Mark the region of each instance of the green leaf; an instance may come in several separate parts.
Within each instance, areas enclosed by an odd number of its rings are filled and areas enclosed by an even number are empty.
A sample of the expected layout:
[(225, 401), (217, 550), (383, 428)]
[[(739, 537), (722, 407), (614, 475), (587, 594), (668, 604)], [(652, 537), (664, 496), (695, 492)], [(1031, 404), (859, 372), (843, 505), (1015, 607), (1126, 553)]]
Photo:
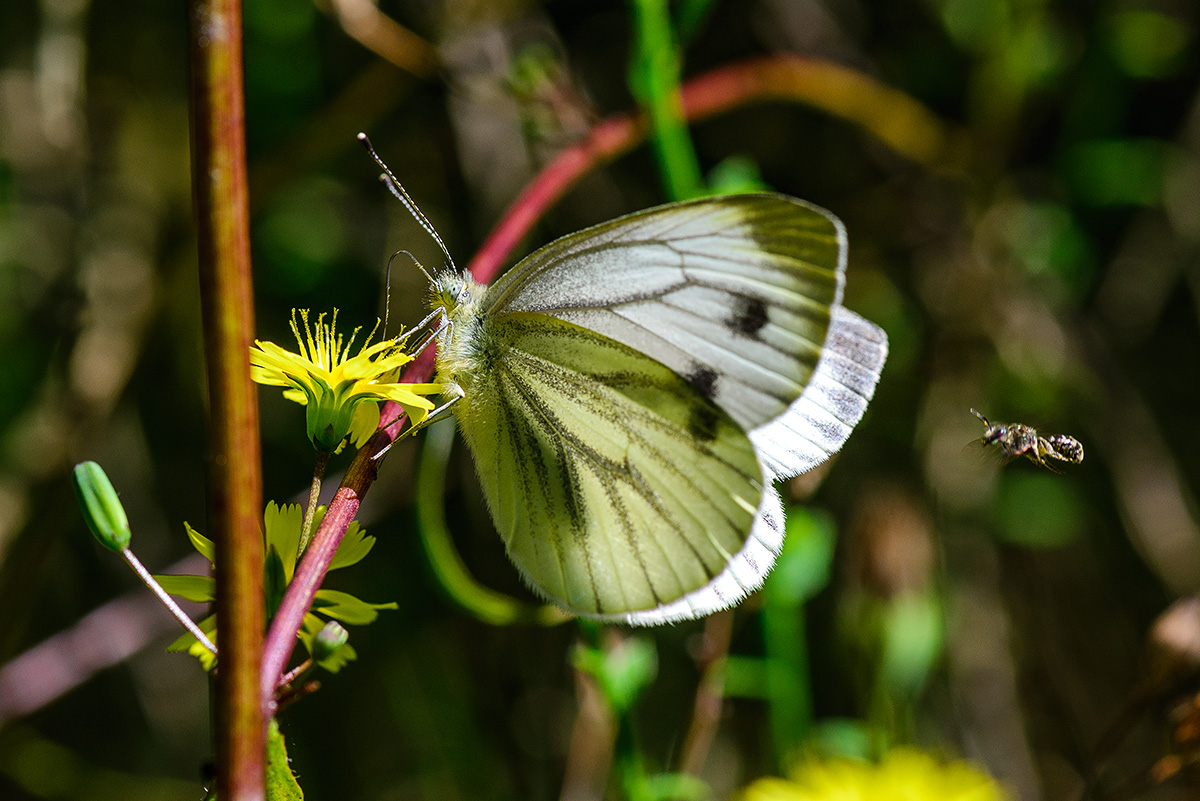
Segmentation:
[(1107, 26), (1111, 49), (1116, 61), (1127, 74), (1140, 78), (1166, 78), (1178, 72), (1186, 64), (1185, 56), (1193, 31), (1189, 25), (1172, 15), (1149, 9), (1118, 11), (1113, 13)]
[(725, 661), (725, 689), (724, 694), (728, 697), (741, 697), (765, 699), (770, 697), (770, 687), (768, 673), (768, 661), (762, 658), (730, 654)]
[(657, 672), (657, 657), (654, 642), (646, 638), (634, 636), (607, 650), (589, 647), (578, 647), (573, 655), (573, 664), (594, 676), (599, 687), (614, 710), (620, 715), (630, 709), (641, 690), (652, 682)]
[(273, 545), (279, 555), (284, 570), (285, 584), (291, 581), (297, 559), (304, 510), (297, 504), (285, 504), (281, 507), (272, 501), (267, 504), (264, 514), (264, 529), (265, 545), (269, 551)]
[(1170, 145), (1162, 140), (1150, 138), (1119, 138), (1087, 141), (1074, 144), (1065, 154), (1064, 166), (1074, 196), (1082, 202), (1098, 206), (1131, 205), (1154, 205), (1161, 202), (1166, 173), (1172, 153)]
[(344, 643), (339, 648), (326, 658), (317, 661), (317, 664), (330, 673), (338, 673), (348, 662), (357, 660), (357, 651), (348, 643)]
[(711, 789), (707, 783), (697, 777), (685, 774), (673, 773), (665, 773), (646, 777), (644, 781), (645, 798), (657, 801), (702, 801), (711, 797)]
[[(201, 645), (191, 633), (185, 633), (165, 648), (169, 652), (179, 652), (186, 651), (197, 658), (206, 671), (211, 671), (216, 662), (216, 658), (208, 649)], [(215, 615), (211, 615), (196, 624), (214, 643), (216, 639), (217, 620)]]
[(211, 563), (215, 565), (215, 545), (211, 540), (199, 533), (185, 521), (184, 523), (187, 534), (194, 548)]
[(366, 625), (377, 619), (377, 610), (399, 608), (396, 603), (373, 604), (365, 602), (350, 594), (339, 591), (322, 589), (317, 592), (312, 607), (312, 611), (352, 625)]
[(308, 611), (304, 617), (300, 628), (297, 633), (297, 637), (311, 657), (313, 650), (313, 642), (316, 636), (324, 625), (325, 621)]
[(798, 606), (818, 593), (829, 582), (836, 536), (833, 524), (827, 516), (816, 514), (803, 507), (788, 508), (785, 526), (786, 532), (783, 549), (764, 589), (768, 603)]
[(279, 553), (274, 544), (268, 546), (267, 552), (264, 564), (264, 591), (266, 607), (268, 617), (273, 616), (277, 610), (288, 584), (283, 558)]
[(713, 167), (708, 176), (710, 190), (713, 195), (725, 195), (771, 191), (771, 187), (765, 182), (756, 162), (749, 157), (736, 155), (728, 157)]
[(212, 602), (215, 598), (215, 579), (210, 576), (203, 576), (186, 574), (182, 575), (164, 575), (160, 574), (153, 577), (168, 594), (183, 598), (189, 601), (200, 603)]
[(816, 724), (814, 732), (814, 741), (819, 753), (868, 761), (872, 756), (872, 735), (869, 728), (863, 721), (849, 718), (828, 718)]
[(920, 691), (942, 655), (944, 643), (944, 625), (940, 600), (934, 593), (900, 595), (888, 603), (883, 620), (883, 651), (880, 662), (881, 679), (886, 682), (891, 690), (912, 697)]
[[(353, 521), (349, 525), (328, 569), (330, 571), (355, 564), (362, 560), (372, 549), (376, 541), (376, 537), (367, 535), (357, 521)], [(314, 521), (314, 527), (318, 526), (320, 521)]]
[(272, 718), (269, 723), (267, 747), (266, 796), (269, 801), (302, 801), (304, 794), (290, 767), (285, 741), (276, 720)]

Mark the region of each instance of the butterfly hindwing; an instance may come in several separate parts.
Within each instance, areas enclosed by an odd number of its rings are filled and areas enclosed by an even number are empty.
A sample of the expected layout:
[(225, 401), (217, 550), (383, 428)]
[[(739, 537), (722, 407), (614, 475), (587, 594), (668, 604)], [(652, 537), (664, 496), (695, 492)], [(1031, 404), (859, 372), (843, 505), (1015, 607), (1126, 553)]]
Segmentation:
[[(485, 495), (511, 558), (534, 588), (567, 607), (595, 617), (625, 618), (657, 608), (708, 586), (747, 544), (763, 495), (760, 465), (746, 433), (719, 407), (680, 376), (641, 353), (581, 327), (537, 312), (488, 317), (484, 340), (505, 342), (503, 357), (489, 360), (476, 369), (456, 412), (477, 463)], [(743, 589), (732, 580), (725, 606), (762, 581), (750, 572)]]

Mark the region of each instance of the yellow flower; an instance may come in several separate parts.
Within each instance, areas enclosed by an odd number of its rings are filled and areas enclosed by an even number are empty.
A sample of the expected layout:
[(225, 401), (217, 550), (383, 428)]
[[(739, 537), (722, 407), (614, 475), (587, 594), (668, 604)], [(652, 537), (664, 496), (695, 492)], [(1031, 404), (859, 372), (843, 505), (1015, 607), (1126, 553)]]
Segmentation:
[(846, 758), (804, 759), (792, 773), (792, 779), (764, 778), (753, 783), (741, 793), (738, 801), (1006, 801), (1009, 797), (996, 781), (978, 768), (962, 761), (940, 762), (927, 753), (911, 748), (898, 748), (890, 751), (878, 764)]
[(369, 345), (374, 328), (356, 355), (351, 356), (351, 348), (360, 328), (355, 328), (347, 342), (336, 331), (336, 309), (328, 325), (322, 312), (314, 325), (309, 325), (308, 310), (301, 310), (302, 327), (293, 309), (291, 327), (299, 347), (296, 354), (271, 342), (257, 340), (250, 350), (251, 376), (256, 383), (286, 387), (284, 397), (306, 406), (306, 425), (309, 438), (318, 449), (332, 451), (340, 448), (347, 437), (353, 435), (355, 446), (361, 446), (377, 427), (379, 420), (379, 401), (392, 400), (402, 407), (413, 425), (420, 424), (435, 405), (423, 395), (442, 393), (443, 387), (436, 383), (400, 383), (395, 381), (400, 369), (415, 357), (405, 351), (403, 337)]

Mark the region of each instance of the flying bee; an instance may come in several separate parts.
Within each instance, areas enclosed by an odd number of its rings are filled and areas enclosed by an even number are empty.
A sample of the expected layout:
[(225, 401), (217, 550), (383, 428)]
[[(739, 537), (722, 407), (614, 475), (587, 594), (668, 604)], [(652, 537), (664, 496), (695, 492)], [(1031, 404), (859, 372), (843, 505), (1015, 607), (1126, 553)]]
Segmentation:
[(1053, 471), (1053, 467), (1045, 461), (1047, 457), (1074, 464), (1082, 463), (1084, 450), (1080, 442), (1069, 435), (1053, 435), (1046, 437), (1040, 436), (1034, 428), (1019, 423), (1003, 424), (991, 424), (983, 414), (972, 408), (971, 412), (987, 426), (981, 441), (985, 445), (998, 445), (1002, 453), (1011, 458), (1023, 456)]

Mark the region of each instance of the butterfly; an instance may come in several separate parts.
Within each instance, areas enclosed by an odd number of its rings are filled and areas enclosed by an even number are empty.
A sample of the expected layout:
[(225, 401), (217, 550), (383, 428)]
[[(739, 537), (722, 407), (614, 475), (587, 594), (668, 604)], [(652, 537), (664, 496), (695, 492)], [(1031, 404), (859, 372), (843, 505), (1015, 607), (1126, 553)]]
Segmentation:
[(433, 277), (431, 308), (446, 318), (436, 337), (438, 378), (454, 401), (450, 408), (473, 456), (486, 502), (511, 560), (533, 590), (573, 614), (643, 626), (698, 617), (729, 607), (760, 586), (783, 544), (783, 512), (772, 482), (799, 474), (825, 461), (845, 443), (873, 395), (888, 350), (884, 330), (841, 306), (847, 239), (841, 221), (823, 209), (784, 195), (762, 194), (701, 199), (648, 209), (563, 237), (525, 258), (490, 287), (450, 268)]

